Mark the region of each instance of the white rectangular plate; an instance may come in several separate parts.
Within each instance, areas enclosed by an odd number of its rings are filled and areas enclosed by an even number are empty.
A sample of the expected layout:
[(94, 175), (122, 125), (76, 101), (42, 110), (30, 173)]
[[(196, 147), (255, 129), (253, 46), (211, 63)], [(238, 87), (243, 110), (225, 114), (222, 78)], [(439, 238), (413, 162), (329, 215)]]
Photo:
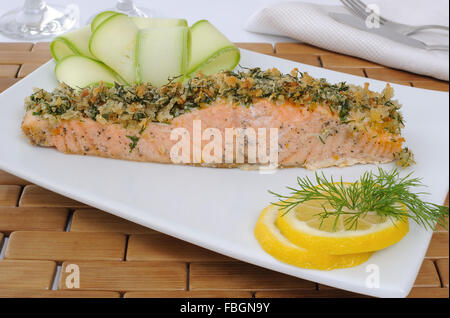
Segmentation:
[[(262, 209), (274, 199), (266, 190), (286, 193), (285, 186), (295, 186), (297, 176), (313, 176), (312, 172), (299, 168), (280, 170), (273, 174), (260, 174), (255, 171), (244, 171), (237, 169), (219, 169), (134, 162), (63, 154), (55, 150), (31, 146), (22, 135), (20, 125), (24, 112), (23, 99), (32, 93), (32, 86), (52, 90), (57, 84), (53, 73), (54, 63), (50, 61), (0, 95), (0, 168), (53, 191), (164, 233), (243, 261), (301, 278), (359, 293), (382, 297), (403, 297), (408, 294), (415, 280), (428, 246), (432, 233), (413, 224), (409, 234), (398, 244), (375, 253), (368, 262), (355, 268), (329, 271), (306, 270), (279, 262), (263, 251), (254, 237), (253, 228)], [(415, 176), (422, 177), (431, 194), (426, 199), (442, 205), (448, 190), (449, 160), (449, 116), (448, 93), (412, 88), (393, 84), (396, 91), (396, 96), (403, 105), (406, 127), (403, 133), (418, 162), (414, 167), (404, 170), (402, 175), (415, 170)], [(294, 66), (316, 77), (323, 77), (334, 83), (342, 81), (359, 84), (370, 81), (372, 89), (380, 90), (385, 86), (384, 82), (353, 76), (243, 50), (240, 64), (247, 67), (276, 68), (288, 73)], [(376, 169), (375, 165), (358, 165), (353, 167), (323, 169), (325, 175), (342, 176), (345, 181), (354, 181), (367, 169)], [(368, 277), (375, 272), (367, 264), (376, 264), (379, 269), (379, 288), (372, 288), (365, 283)], [(384, 168), (393, 168), (395, 164), (387, 164)]]

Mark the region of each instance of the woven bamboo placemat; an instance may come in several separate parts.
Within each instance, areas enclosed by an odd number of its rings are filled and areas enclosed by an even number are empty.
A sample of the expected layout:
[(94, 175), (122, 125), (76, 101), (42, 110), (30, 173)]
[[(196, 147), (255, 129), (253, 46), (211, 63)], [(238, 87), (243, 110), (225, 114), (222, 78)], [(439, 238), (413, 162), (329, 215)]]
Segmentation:
[[(234, 260), (132, 223), (51, 192), (0, 170), (0, 297), (244, 297), (363, 297), (356, 294), (295, 278)], [(448, 83), (431, 78), (392, 69), (367, 61), (331, 52), (304, 44), (278, 43), (274, 46), (266, 43), (238, 43), (239, 47), (304, 63), (365, 77), (434, 90), (449, 91)], [(449, 297), (449, 232), (440, 227), (434, 234), (428, 251), (410, 297)], [(0, 43), (0, 93), (51, 58), (47, 43)], [(66, 281), (71, 272), (70, 264), (78, 264), (81, 273), (81, 289), (68, 289)]]

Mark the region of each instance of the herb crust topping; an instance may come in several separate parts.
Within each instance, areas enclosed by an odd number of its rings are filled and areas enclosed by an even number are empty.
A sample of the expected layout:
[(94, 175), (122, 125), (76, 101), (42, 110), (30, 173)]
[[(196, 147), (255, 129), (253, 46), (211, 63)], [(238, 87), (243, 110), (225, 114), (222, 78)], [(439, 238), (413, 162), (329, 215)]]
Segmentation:
[(393, 88), (388, 85), (381, 93), (370, 91), (368, 82), (362, 87), (345, 83), (331, 84), (324, 79), (317, 79), (295, 69), (288, 74), (283, 74), (275, 68), (264, 71), (259, 68), (246, 69), (242, 68), (241, 72), (225, 71), (209, 76), (198, 74), (182, 83), (173, 80), (161, 87), (156, 87), (146, 83), (132, 86), (124, 86), (119, 84), (109, 87), (102, 82), (85, 88), (73, 89), (62, 83), (50, 93), (42, 89), (34, 89), (34, 93), (25, 100), (26, 109), (39, 116), (56, 123), (62, 120), (90, 118), (104, 124), (109, 123), (120, 124), (127, 128), (139, 128), (144, 131), (149, 122), (169, 123), (173, 118), (196, 109), (207, 107), (220, 100), (244, 107), (249, 107), (260, 99), (266, 99), (276, 104), (290, 103), (295, 106), (306, 108), (311, 112), (320, 105), (327, 105), (332, 113), (338, 115), (342, 123), (352, 125), (354, 130), (363, 130), (368, 127), (398, 135), (403, 127), (403, 120), (400, 111), (401, 105), (393, 98)]

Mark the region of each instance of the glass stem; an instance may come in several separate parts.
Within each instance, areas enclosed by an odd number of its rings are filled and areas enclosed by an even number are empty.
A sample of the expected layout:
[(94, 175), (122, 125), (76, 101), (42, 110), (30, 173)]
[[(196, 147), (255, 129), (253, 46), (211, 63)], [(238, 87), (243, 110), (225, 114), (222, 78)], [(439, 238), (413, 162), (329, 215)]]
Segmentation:
[(134, 4), (132, 0), (118, 0), (118, 2), (116, 6), (119, 10), (125, 11), (129, 11), (133, 10), (134, 6)]
[(44, 9), (46, 5), (45, 1), (41, 0), (25, 0), (25, 2), (23, 8), (24, 12), (27, 14), (34, 14), (39, 13)]

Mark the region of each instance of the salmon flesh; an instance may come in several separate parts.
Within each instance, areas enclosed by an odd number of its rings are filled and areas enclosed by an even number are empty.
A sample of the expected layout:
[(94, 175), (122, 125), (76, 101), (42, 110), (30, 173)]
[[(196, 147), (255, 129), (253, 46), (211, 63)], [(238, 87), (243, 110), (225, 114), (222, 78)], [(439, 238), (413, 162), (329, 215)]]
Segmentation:
[[(32, 144), (45, 147), (53, 147), (64, 153), (95, 156), (136, 161), (164, 163), (181, 163), (215, 167), (236, 167), (266, 165), (270, 152), (276, 149), (276, 166), (281, 167), (302, 167), (313, 169), (334, 166), (342, 167), (356, 164), (381, 163), (402, 159), (402, 166), (411, 160), (408, 150), (401, 148), (405, 140), (401, 135), (403, 124), (398, 102), (392, 99), (392, 88), (388, 86), (380, 93), (370, 91), (367, 84), (363, 87), (341, 83), (332, 85), (321, 79), (316, 79), (295, 70), (288, 74), (282, 74), (276, 69), (268, 70), (253, 69), (240, 72), (222, 72), (212, 76), (199, 75), (183, 83), (173, 82), (158, 88), (147, 84), (125, 87), (117, 84), (113, 87), (107, 87), (101, 83), (84, 89), (72, 89), (63, 83), (51, 93), (38, 89), (25, 102), (27, 110), (22, 123), (22, 131)], [(185, 161), (174, 161), (174, 148), (182, 141), (181, 133), (174, 138), (173, 132), (181, 130), (188, 138), (188, 154)], [(235, 143), (230, 151), (226, 138), (231, 130), (233, 143), (242, 131), (256, 133), (243, 136), (246, 148), (238, 150)], [(216, 148), (208, 149), (208, 154), (216, 153), (215, 161), (206, 160), (205, 149), (212, 141), (214, 136)], [(256, 147), (258, 155), (252, 157), (250, 146)], [(200, 152), (195, 153), (195, 134)], [(276, 140), (271, 140), (270, 132), (276, 132)], [(204, 137), (206, 129), (215, 133)], [(194, 130), (200, 127), (200, 135)], [(226, 151), (231, 157), (226, 158)]]

